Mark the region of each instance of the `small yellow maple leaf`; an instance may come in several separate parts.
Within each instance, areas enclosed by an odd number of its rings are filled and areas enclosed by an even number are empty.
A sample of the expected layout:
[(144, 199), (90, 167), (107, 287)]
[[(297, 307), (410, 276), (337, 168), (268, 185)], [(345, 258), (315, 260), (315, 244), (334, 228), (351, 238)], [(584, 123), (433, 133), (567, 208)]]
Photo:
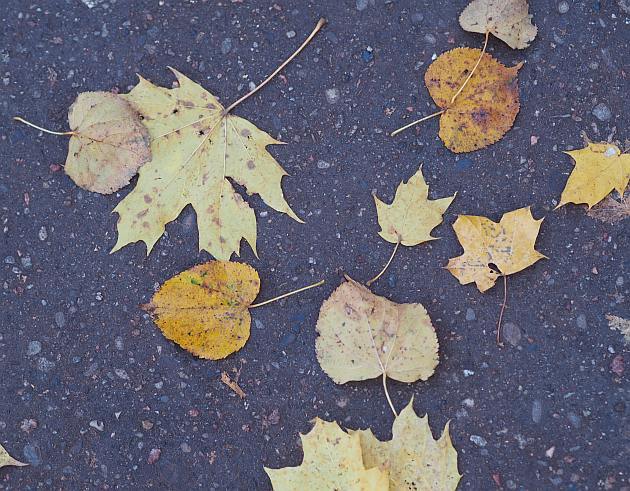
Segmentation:
[[(441, 109), (439, 136), (447, 147), (455, 153), (468, 152), (483, 148), (500, 140), (512, 126), (520, 108), (517, 75), (522, 63), (509, 69), (486, 53), (482, 54), (481, 50), (469, 48), (456, 48), (442, 54), (430, 65), (425, 74), (425, 83), (433, 100)], [(454, 100), (452, 99), (458, 92), (479, 60), (479, 63), (474, 74)]]
[(260, 280), (257, 271), (247, 264), (222, 261), (210, 261), (187, 270), (167, 280), (155, 294), (150, 303), (141, 307), (151, 314), (164, 336), (200, 358), (217, 360), (225, 357), (243, 347), (249, 338), (250, 332), (251, 317), (248, 309), (258, 294), (260, 287)]
[(28, 465), (17, 460), (12, 457), (5, 449), (1, 444), (0, 446), (0, 468), (7, 466), (17, 466), (19, 467)]
[(575, 162), (575, 166), (568, 179), (556, 209), (568, 203), (580, 204), (585, 202), (590, 208), (605, 198), (611, 191), (616, 190), (622, 197), (630, 179), (630, 154), (622, 154), (620, 150), (616, 145), (604, 142), (600, 143), (588, 142), (587, 147), (582, 149), (564, 152), (572, 157)]
[(488, 32), (502, 40), (513, 49), (523, 49), (528, 47), (531, 41), (535, 39), (537, 32), (537, 27), (531, 24), (531, 16), (528, 11), (528, 5), (526, 0), (473, 0), (460, 15), (459, 20), (461, 27), (466, 31), (484, 34)]
[(234, 189), (228, 177), (243, 186), (249, 194), (258, 194), (266, 204), (300, 222), (285, 200), (280, 182), (286, 173), (266, 149), (268, 145), (281, 143), (245, 119), (228, 113), (214, 96), (178, 71), (171, 69), (179, 81), (179, 87), (171, 89), (159, 87), (142, 78), (136, 87), (125, 97), (143, 117), (152, 139), (152, 160), (141, 168), (137, 186), (113, 210), (119, 214), (118, 229), (118, 240), (112, 252), (136, 241), (146, 242), (147, 255), (164, 232), (167, 223), (177, 218), (183, 209), (190, 203), (196, 212), (199, 235), (199, 250), (206, 250), (217, 259), (228, 261), (233, 253), (239, 254), (241, 239), (245, 239), (256, 254), (256, 218), (253, 210)]
[(409, 179), (408, 183), (403, 182), (398, 186), (394, 199), (390, 205), (386, 204), (374, 195), (380, 229), (379, 235), (387, 241), (395, 244), (400, 243), (406, 246), (414, 246), (427, 241), (436, 240), (430, 234), (433, 229), (443, 221), (442, 216), (453, 200), (455, 196), (434, 200), (428, 200), (429, 186), (425, 183), (421, 168)]
[(449, 424), (447, 423), (439, 440), (434, 440), (428, 421), (428, 416), (420, 418), (413, 411), (413, 398), (395, 419), (392, 429), (392, 439), (385, 442), (378, 440), (373, 434), (371, 429), (354, 431), (350, 431), (350, 435), (359, 434), (364, 464), (369, 468), (375, 467), (385, 471), (389, 471), (390, 491), (406, 491), (412, 489), (418, 491), (455, 491), (461, 478), (457, 465), (457, 452), (452, 444), (449, 433)]
[(498, 224), (485, 217), (460, 215), (453, 225), (456, 235), (464, 250), (464, 255), (450, 259), (446, 267), (459, 281), (462, 285), (474, 282), (482, 293), (493, 286), (499, 276), (506, 276), (521, 271), (546, 256), (535, 250), (535, 242), (543, 219), (535, 220), (528, 206), (504, 214)]
[(326, 422), (316, 417), (314, 427), (307, 435), (301, 435), (304, 456), (301, 466), (276, 469), (264, 468), (272, 483), (274, 491), (299, 491), (322, 490), (357, 491), (387, 491), (389, 487), (389, 481), (388, 472), (375, 468), (367, 469), (363, 462), (360, 439), (358, 434), (350, 435), (342, 430), (335, 422)]

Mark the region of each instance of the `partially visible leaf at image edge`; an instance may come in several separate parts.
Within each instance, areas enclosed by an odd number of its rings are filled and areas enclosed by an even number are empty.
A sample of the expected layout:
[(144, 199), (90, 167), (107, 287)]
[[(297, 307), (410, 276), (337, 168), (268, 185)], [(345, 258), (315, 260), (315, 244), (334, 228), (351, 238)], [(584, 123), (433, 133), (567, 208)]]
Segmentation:
[(0, 446), (0, 468), (7, 466), (15, 466), (19, 467), (28, 465), (17, 460), (12, 457), (1, 444)]

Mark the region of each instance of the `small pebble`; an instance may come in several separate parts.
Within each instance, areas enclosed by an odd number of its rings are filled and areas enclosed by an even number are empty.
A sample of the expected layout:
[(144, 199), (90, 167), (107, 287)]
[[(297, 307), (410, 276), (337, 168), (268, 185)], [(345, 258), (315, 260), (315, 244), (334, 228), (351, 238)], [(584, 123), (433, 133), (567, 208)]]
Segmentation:
[(27, 352), (27, 356), (34, 356), (40, 353), (42, 348), (41, 343), (38, 341), (30, 341), (28, 345)]
[(38, 234), (40, 241), (46, 241), (46, 240), (48, 237), (48, 235), (46, 227), (42, 226), (39, 231)]
[(466, 321), (472, 321), (476, 320), (476, 315), (473, 309), (471, 308), (467, 308), (465, 316)]
[(424, 36), (425, 43), (426, 42), (433, 45), (436, 44), (437, 40), (435, 36), (432, 34), (429, 33)]
[(503, 337), (510, 345), (515, 346), (519, 345), (522, 338), (522, 334), (520, 329), (515, 323), (506, 322), (503, 326), (502, 333), (503, 331)]
[(339, 89), (336, 88), (326, 89), (325, 94), (328, 103), (333, 104), (337, 103), (339, 101), (340, 97), (340, 93)]
[(30, 268), (32, 265), (32, 261), (30, 256), (24, 256), (20, 258), (20, 260), (23, 268)]
[(63, 328), (65, 325), (65, 317), (63, 313), (64, 312), (56, 312), (54, 317), (55, 321), (56, 324), (58, 328)]
[(356, 0), (356, 8), (358, 11), (362, 11), (366, 9), (368, 6), (368, 0)]
[(366, 63), (367, 63), (371, 62), (374, 58), (373, 52), (372, 48), (369, 47), (363, 51), (361, 55), (362, 60)]
[(581, 424), (581, 419), (578, 415), (573, 412), (569, 412), (567, 415), (569, 421), (573, 427), (577, 429), (580, 428)]
[(317, 163), (317, 168), (320, 169), (326, 169), (330, 168), (330, 163), (323, 160), (319, 160)]
[(296, 32), (292, 30), (287, 32), (286, 33), (286, 37), (290, 39), (295, 37), (296, 36)]
[(416, 12), (411, 15), (411, 22), (416, 25), (421, 24), (424, 18), (423, 14), (420, 12)]
[(534, 423), (540, 423), (542, 416), (542, 402), (539, 400), (535, 400), (532, 405), (531, 416)]
[(149, 455), (147, 459), (147, 463), (149, 464), (153, 464), (157, 462), (160, 458), (161, 453), (161, 449), (157, 448), (153, 448), (149, 453)]
[(42, 372), (46, 373), (52, 370), (56, 366), (55, 362), (51, 361), (44, 357), (42, 357), (37, 360), (37, 369)]
[(563, 0), (558, 5), (558, 10), (560, 14), (564, 14), (568, 12), (570, 7), (568, 2)]
[(576, 319), (576, 324), (579, 330), (586, 330), (588, 326), (587, 323), (586, 316), (583, 314), (579, 314), (577, 318)]
[(592, 113), (597, 119), (603, 122), (609, 121), (612, 117), (612, 114), (610, 108), (604, 104), (600, 103), (593, 108)]
[(258, 319), (255, 319), (254, 323), (255, 323), (256, 328), (261, 330), (264, 329), (265, 326), (264, 326), (263, 322)]
[(471, 435), (470, 437), (470, 441), (480, 447), (485, 447), (487, 444), (487, 440), (480, 436), (476, 435)]
[(231, 51), (232, 47), (232, 42), (231, 38), (226, 38), (222, 41), (221, 46), (221, 54), (226, 55)]

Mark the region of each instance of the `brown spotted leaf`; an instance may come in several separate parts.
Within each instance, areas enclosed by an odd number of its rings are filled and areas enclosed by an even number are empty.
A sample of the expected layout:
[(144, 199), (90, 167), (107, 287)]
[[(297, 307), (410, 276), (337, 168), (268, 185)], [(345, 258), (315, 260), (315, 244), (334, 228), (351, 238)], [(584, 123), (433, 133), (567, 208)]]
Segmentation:
[(258, 194), (266, 204), (300, 222), (283, 197), (281, 181), (286, 173), (266, 149), (268, 145), (281, 143), (245, 119), (229, 114), (212, 94), (176, 70), (172, 70), (180, 83), (177, 88), (168, 89), (157, 86), (142, 78), (136, 87), (125, 97), (143, 117), (152, 139), (152, 160), (142, 167), (136, 188), (113, 210), (120, 215), (118, 223), (118, 240), (112, 252), (136, 241), (146, 242), (147, 255), (164, 232), (166, 223), (176, 219), (184, 208), (190, 204), (196, 212), (199, 235), (199, 250), (206, 250), (217, 259), (229, 260), (233, 253), (239, 253), (241, 239), (245, 239), (256, 253), (256, 218), (253, 210), (234, 188), (231, 180), (243, 186), (249, 194)]

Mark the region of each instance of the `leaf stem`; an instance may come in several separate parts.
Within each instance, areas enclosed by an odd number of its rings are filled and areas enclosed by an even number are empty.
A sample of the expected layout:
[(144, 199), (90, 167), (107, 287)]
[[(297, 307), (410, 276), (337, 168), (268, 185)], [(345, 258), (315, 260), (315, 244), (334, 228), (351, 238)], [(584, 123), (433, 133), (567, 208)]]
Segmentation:
[(441, 110), (424, 117), (414, 121), (394, 131), (390, 134), (391, 138), (395, 136), (401, 132), (419, 123), (434, 117), (440, 115), (445, 112), (445, 110)]
[(490, 32), (486, 30), (485, 40), (482, 51), (476, 63), (466, 79), (451, 99), (450, 104), (452, 104), (462, 91), (467, 84), (478, 67), (485, 53), (487, 46)]
[(258, 303), (250, 305), (249, 308), (255, 308), (260, 307), (279, 300), (284, 298), (307, 290), (324, 284), (325, 280), (321, 280), (321, 281), (286, 293)]
[(502, 322), (504, 311), (506, 307), (507, 299), (507, 275), (503, 275), (504, 279), (504, 296), (502, 305), (497, 325), (497, 335), (496, 340), (498, 345), (502, 348), (503, 344), (501, 341), (501, 332)]
[(385, 394), (390, 407), (395, 417), (399, 416), (393, 404), (388, 391), (387, 386), (387, 382), (386, 384), (387, 377), (385, 372), (383, 372), (382, 377), (382, 381), (384, 389)]
[(253, 95), (259, 90), (261, 89), (283, 69), (287, 65), (303, 50), (319, 31), (326, 23), (326, 19), (321, 18), (318, 22), (313, 30), (296, 51), (288, 58), (270, 75), (261, 83), (251, 91), (240, 98), (225, 109), (224, 114), (228, 114), (232, 110), (241, 103)]
[(380, 278), (384, 273), (387, 269), (391, 263), (397, 251), (400, 244), (400, 239), (396, 244), (389, 258), (389, 259), (381, 271), (374, 277), (367, 282), (366, 281), (366, 286), (370, 287), (369, 286)]
[(16, 116), (13, 119), (27, 125), (49, 134), (65, 136), (63, 135), (74, 135), (75, 133), (74, 131), (62, 132), (58, 132), (50, 130), (47, 129), (34, 124), (20, 117)]

